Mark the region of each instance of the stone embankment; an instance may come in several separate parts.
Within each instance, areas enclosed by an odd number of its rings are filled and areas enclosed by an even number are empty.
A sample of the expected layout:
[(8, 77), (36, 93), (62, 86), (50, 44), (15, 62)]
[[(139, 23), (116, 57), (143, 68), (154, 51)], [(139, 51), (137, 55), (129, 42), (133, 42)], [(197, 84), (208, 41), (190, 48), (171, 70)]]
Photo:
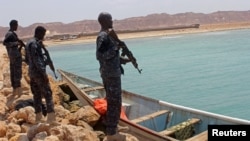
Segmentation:
[[(10, 79), (9, 64), (8, 57), (3, 47), (1, 47), (0, 62), (0, 141), (68, 141), (99, 141), (106, 140), (105, 135), (105, 131), (100, 129), (106, 129), (97, 127), (104, 127), (100, 123), (100, 115), (96, 111), (96, 110), (89, 106), (82, 107), (78, 101), (70, 101), (69, 95), (66, 94), (59, 86), (64, 84), (60, 81), (55, 81), (50, 75), (49, 78), (50, 82), (53, 93), (54, 102), (55, 106), (56, 118), (58, 125), (50, 125), (45, 122), (37, 124), (35, 122), (35, 116), (34, 109), (32, 105), (32, 94), (29, 86), (28, 67), (23, 61), (22, 71), (23, 75), (21, 83), (23, 92), (21, 96), (16, 96), (12, 94), (12, 88), (10, 83)], [(136, 141), (138, 140), (134, 137), (125, 133), (121, 133), (127, 135), (127, 140)], [(46, 115), (43, 120), (46, 121)]]

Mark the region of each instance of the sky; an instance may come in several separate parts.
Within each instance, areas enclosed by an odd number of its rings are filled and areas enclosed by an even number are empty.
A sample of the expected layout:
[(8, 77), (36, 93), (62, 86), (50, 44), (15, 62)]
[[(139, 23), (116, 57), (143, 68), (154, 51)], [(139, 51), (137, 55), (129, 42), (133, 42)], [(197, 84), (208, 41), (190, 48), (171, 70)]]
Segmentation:
[(219, 11), (246, 11), (250, 10), (250, 0), (0, 0), (0, 26), (4, 27), (8, 27), (10, 20), (14, 19), (18, 20), (20, 26), (25, 27), (33, 24), (34, 23), (40, 23), (61, 22), (66, 24), (77, 21), (86, 20), (96, 20), (99, 13), (104, 11), (108, 12), (112, 15), (113, 19), (119, 20), (127, 18), (142, 16), (146, 16), (150, 14), (159, 13), (175, 14), (188, 12), (201, 13), (207, 14)]

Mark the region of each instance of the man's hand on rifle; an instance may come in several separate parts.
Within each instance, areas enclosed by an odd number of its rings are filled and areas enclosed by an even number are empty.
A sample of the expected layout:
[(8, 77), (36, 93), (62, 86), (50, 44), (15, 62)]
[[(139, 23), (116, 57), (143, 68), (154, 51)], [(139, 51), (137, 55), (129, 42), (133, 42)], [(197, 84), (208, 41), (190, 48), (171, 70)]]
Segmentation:
[(18, 42), (21, 47), (25, 47), (25, 45), (23, 41), (22, 40), (18, 40)]
[(25, 47), (25, 45), (23, 41), (22, 40), (18, 40), (19, 49), (18, 47), (19, 52), (21, 52), (22, 47)]
[(115, 50), (119, 50), (124, 48), (125, 43), (122, 41), (121, 42), (117, 42), (117, 46), (116, 44)]
[(124, 41), (120, 41), (119, 40), (118, 45), (120, 48), (124, 48), (125, 46), (125, 42)]
[(119, 39), (117, 35), (113, 29), (109, 29), (107, 32), (110, 37), (117, 43), (117, 48), (115, 48), (115, 50), (119, 50), (121, 47), (122, 49), (121, 57), (127, 56), (129, 58), (127, 59), (120, 59), (121, 64), (126, 64), (128, 62), (132, 62), (133, 66), (139, 71), (140, 74), (142, 70), (138, 68), (138, 65), (135, 58), (132, 53), (127, 47), (125, 43)]
[(127, 58), (120, 56), (120, 62), (121, 64), (125, 64), (129, 62), (131, 62), (131, 60)]

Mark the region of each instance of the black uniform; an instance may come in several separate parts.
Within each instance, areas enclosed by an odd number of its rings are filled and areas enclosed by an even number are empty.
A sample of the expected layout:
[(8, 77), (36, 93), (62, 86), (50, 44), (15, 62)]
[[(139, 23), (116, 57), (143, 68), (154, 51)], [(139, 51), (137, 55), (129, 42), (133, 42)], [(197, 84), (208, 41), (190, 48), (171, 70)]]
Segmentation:
[(112, 135), (116, 133), (116, 129), (120, 118), (121, 106), (121, 73), (120, 54), (117, 45), (112, 41), (107, 33), (103, 31), (101, 31), (98, 36), (96, 42), (97, 47), (96, 50), (96, 57), (99, 62), (100, 66), (100, 72), (106, 92), (107, 105), (108, 105), (107, 109), (106, 118), (106, 127), (107, 125), (106, 131), (108, 135)]
[(15, 88), (21, 87), (22, 69), (22, 58), (21, 53), (18, 48), (18, 42), (19, 40), (17, 34), (13, 31), (9, 30), (6, 34), (3, 43), (6, 47), (6, 48), (8, 55), (10, 63), (10, 74), (11, 84), (14, 90)]
[(46, 62), (42, 49), (42, 45), (43, 47), (42, 41), (38, 41), (36, 38), (32, 38), (27, 44), (26, 49), (26, 55), (28, 59), (29, 68), (30, 84), (31, 90), (33, 94), (34, 103), (35, 113), (43, 112), (42, 111), (42, 97), (44, 97), (45, 98), (47, 111), (49, 113), (54, 112), (54, 105), (53, 101), (52, 92), (49, 82), (48, 77), (46, 71)]

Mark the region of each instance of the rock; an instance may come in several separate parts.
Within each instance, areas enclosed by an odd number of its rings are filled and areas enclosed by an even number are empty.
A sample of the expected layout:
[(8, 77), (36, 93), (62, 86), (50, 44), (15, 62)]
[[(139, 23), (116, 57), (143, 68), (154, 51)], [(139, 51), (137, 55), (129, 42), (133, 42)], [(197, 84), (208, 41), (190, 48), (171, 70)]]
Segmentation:
[(0, 120), (3, 120), (5, 114), (7, 109), (8, 109), (6, 105), (7, 100), (5, 96), (1, 95), (0, 96)]
[(5, 68), (4, 67), (3, 74), (3, 87), (10, 88), (11, 88), (10, 75), (9, 67)]
[(10, 87), (3, 87), (1, 90), (2, 94), (5, 96), (11, 95), (13, 91), (14, 90)]
[(27, 136), (29, 140), (33, 140), (31, 139), (35, 138), (36, 134), (40, 133), (41, 132), (47, 132), (45, 133), (50, 134), (49, 131), (50, 126), (47, 124), (42, 123), (40, 124), (34, 125), (30, 127), (27, 133)]
[(19, 133), (9, 139), (9, 141), (29, 141), (27, 137), (27, 134), (25, 133)]
[(20, 109), (19, 110), (16, 116), (16, 119), (22, 119), (27, 123), (29, 123), (34, 124), (35, 122), (35, 111), (33, 107), (31, 106), (27, 106), (29, 107), (25, 107)]
[(77, 124), (75, 125), (80, 126), (89, 130), (93, 131), (93, 127), (89, 125), (89, 124), (84, 121), (80, 120), (78, 120)]
[(7, 127), (6, 122), (2, 121), (0, 121), (0, 138), (3, 137), (5, 137), (7, 132)]
[(32, 140), (33, 141), (43, 141), (47, 136), (47, 132), (43, 131), (44, 132), (40, 132), (37, 134), (35, 136)]
[(99, 139), (97, 135), (94, 131), (91, 131), (81, 127), (72, 125), (61, 125), (63, 126), (58, 126), (51, 129), (51, 135), (54, 135), (58, 137), (60, 141), (64, 140), (67, 141), (99, 141)]
[(60, 141), (58, 137), (53, 135), (47, 137), (43, 140), (46, 141)]
[(69, 111), (62, 106), (60, 105), (56, 106), (55, 107), (55, 112), (57, 117), (60, 118), (64, 118), (70, 114), (70, 111)]
[(70, 117), (68, 118), (70, 122), (70, 123), (75, 125), (76, 124), (78, 120), (82, 120), (86, 122), (93, 127), (99, 120), (100, 116), (94, 108), (89, 106), (85, 106), (81, 108), (76, 112), (70, 115)]
[(15, 123), (17, 123), (14, 121), (17, 121), (16, 116), (18, 112), (19, 111), (14, 111), (12, 112), (8, 115), (7, 120), (10, 124), (10, 122)]
[(24, 122), (21, 126), (21, 132), (23, 133), (27, 133), (30, 127), (34, 125), (33, 124), (25, 123)]
[(7, 131), (6, 135), (8, 139), (9, 139), (14, 136), (18, 133), (21, 133), (21, 127), (18, 125), (14, 123), (10, 123), (10, 125), (9, 123), (7, 127)]
[[(18, 110), (22, 108), (27, 107), (29, 106), (34, 107), (34, 102), (33, 98), (31, 99), (21, 100), (17, 101), (15, 106), (15, 110)], [(45, 117), (47, 114), (47, 109), (44, 103), (42, 103), (42, 112)]]
[(0, 138), (0, 141), (8, 141), (8, 139), (6, 138)]

